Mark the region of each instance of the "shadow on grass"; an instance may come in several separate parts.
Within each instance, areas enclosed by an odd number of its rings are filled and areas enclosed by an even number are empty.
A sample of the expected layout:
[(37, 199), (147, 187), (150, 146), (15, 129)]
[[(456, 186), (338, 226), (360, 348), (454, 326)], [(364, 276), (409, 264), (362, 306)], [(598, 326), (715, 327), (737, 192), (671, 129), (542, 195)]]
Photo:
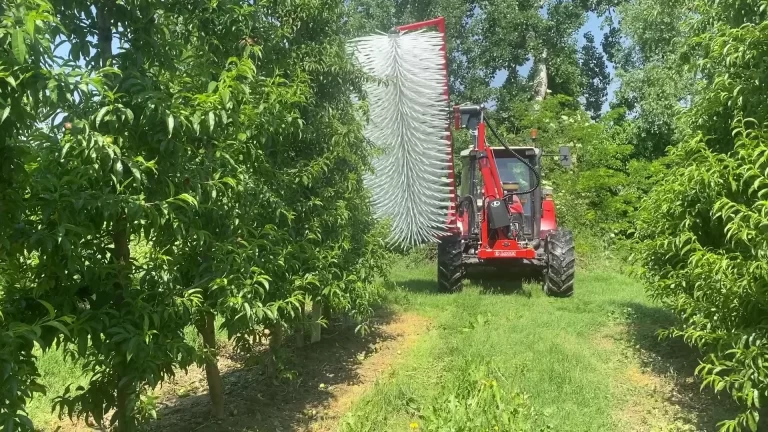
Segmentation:
[[(642, 366), (656, 375), (666, 379), (673, 384), (673, 392), (666, 398), (668, 402), (678, 407), (693, 420), (699, 431), (717, 431), (717, 422), (735, 418), (741, 410), (725, 391), (718, 395), (709, 387), (701, 388), (701, 380), (694, 375), (701, 356), (698, 350), (686, 344), (681, 338), (659, 339), (657, 331), (673, 326), (677, 321), (675, 316), (669, 311), (659, 307), (649, 306), (632, 302), (624, 305), (629, 313), (629, 335), (640, 357)], [(759, 429), (768, 428), (768, 422), (762, 414)]]
[(392, 322), (394, 315), (389, 309), (380, 309), (373, 320), (372, 330), (364, 337), (354, 334), (354, 328), (342, 327), (323, 329), (324, 337), (320, 342), (299, 348), (286, 346), (282, 353), (285, 358), (285, 369), (277, 371), (283, 378), (270, 377), (267, 372), (268, 352), (252, 355), (245, 360), (240, 359), (223, 374), (227, 412), (223, 421), (216, 421), (210, 417), (210, 404), (204, 373), (197, 378), (201, 394), (170, 400), (166, 407), (159, 409), (158, 418), (142, 429), (149, 432), (187, 432), (206, 431), (217, 432), (298, 431), (307, 429), (316, 415), (309, 409), (332, 401), (333, 395), (328, 389), (339, 384), (357, 383), (361, 380), (356, 371), (364, 356), (372, 353), (377, 343), (394, 338), (382, 330), (382, 326)]
[(395, 284), (391, 285), (389, 288), (397, 287), (413, 293), (428, 294), (437, 294), (437, 281), (434, 279), (423, 279), (420, 278), (416, 279), (408, 279), (403, 281), (399, 281)]
[[(533, 283), (529, 280), (520, 278), (516, 279), (501, 275), (489, 275), (466, 275), (464, 281), (464, 286), (466, 287), (471, 284), (479, 288), (482, 294), (501, 295), (521, 295), (527, 297), (531, 297), (531, 292), (523, 286), (526, 283)], [(412, 293), (440, 295), (450, 295), (448, 294), (439, 292), (436, 280), (418, 279), (408, 279), (397, 283), (397, 287)]]
[[(520, 295), (531, 298), (530, 286), (538, 287), (544, 282), (539, 273), (517, 269), (513, 270), (507, 269), (499, 269), (491, 267), (468, 267), (464, 277), (464, 286), (473, 285), (479, 288), (482, 294), (509, 295)], [(439, 295), (436, 279), (414, 278), (400, 281), (388, 287), (392, 289), (396, 287), (412, 293)]]
[(532, 297), (531, 289), (539, 288), (542, 281), (540, 277), (540, 273), (526, 269), (513, 269), (486, 267), (479, 267), (467, 270), (466, 281), (478, 286), (483, 294), (502, 295), (518, 295), (526, 297)]

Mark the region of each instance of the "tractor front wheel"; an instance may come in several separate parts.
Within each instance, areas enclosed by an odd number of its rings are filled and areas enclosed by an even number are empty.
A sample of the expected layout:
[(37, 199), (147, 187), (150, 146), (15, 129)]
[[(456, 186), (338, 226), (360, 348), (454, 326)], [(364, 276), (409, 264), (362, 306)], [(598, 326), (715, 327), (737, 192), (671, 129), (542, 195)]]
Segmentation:
[(461, 238), (457, 235), (451, 235), (440, 239), (437, 248), (437, 254), (438, 274), (437, 278), (438, 286), (438, 292), (445, 293), (454, 293), (462, 290), (462, 281), (464, 274), (462, 263), (462, 245)]
[(575, 263), (575, 255), (574, 238), (572, 232), (568, 230), (558, 230), (549, 233), (546, 243), (546, 248), (547, 268), (545, 271), (545, 278), (544, 291), (548, 296), (559, 297), (569, 297), (573, 295), (574, 291)]

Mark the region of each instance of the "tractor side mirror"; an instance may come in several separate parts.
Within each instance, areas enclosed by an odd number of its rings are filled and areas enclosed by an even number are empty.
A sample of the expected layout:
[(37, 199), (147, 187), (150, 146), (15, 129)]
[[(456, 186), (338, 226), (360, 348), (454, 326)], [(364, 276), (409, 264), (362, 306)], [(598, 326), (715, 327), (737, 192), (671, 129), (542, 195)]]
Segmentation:
[(480, 122), (482, 113), (484, 108), (482, 105), (458, 105), (453, 107), (454, 115), (454, 128), (458, 130), (464, 128), (472, 130), (477, 129)]

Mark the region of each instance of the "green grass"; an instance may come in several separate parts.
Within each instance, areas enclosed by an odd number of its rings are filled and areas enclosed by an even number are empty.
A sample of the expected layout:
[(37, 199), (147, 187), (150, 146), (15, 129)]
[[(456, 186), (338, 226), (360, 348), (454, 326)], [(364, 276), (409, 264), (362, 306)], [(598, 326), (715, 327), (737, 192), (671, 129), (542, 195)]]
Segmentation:
[(624, 321), (633, 309), (653, 307), (645, 297), (641, 283), (607, 268), (582, 271), (577, 275), (575, 296), (567, 299), (548, 298), (542, 292), (538, 283), (525, 284), (522, 290), (508, 291), (509, 282), (498, 276), (465, 283), (464, 292), (453, 295), (434, 294), (435, 264), (425, 263), (417, 265), (400, 264), (394, 271), (393, 278), (396, 288), (391, 291), (392, 302), (403, 309), (417, 312), (433, 319), (434, 327), (416, 348), (409, 353), (403, 364), (375, 386), (374, 390), (361, 400), (346, 418), (348, 431), (408, 430), (413, 422), (425, 421), (422, 414), (435, 405), (450, 407), (445, 401), (478, 367), (487, 366), (510, 402), (518, 393), (527, 394), (534, 413), (528, 415), (530, 428), (564, 431), (601, 431), (620, 430), (615, 420), (618, 396), (614, 382), (621, 373), (620, 349), (605, 341), (601, 333), (614, 322)]
[[(53, 400), (62, 394), (67, 386), (71, 384), (73, 393), (78, 385), (87, 386), (88, 382), (88, 376), (84, 374), (78, 364), (65, 357), (63, 351), (54, 349), (42, 352), (37, 348), (38, 362), (38, 368), (41, 376), (40, 381), (46, 388), (46, 394), (38, 394), (27, 404), (27, 409), (35, 427), (46, 431), (55, 429), (59, 422), (57, 413), (51, 410)], [(199, 334), (194, 327), (190, 326), (184, 331), (186, 340), (194, 346), (200, 347), (202, 343)], [(217, 333), (217, 339), (220, 344), (226, 342), (226, 334), (220, 329)], [(217, 319), (217, 326), (221, 324), (221, 319)]]
[(41, 375), (40, 383), (46, 387), (47, 391), (46, 395), (36, 395), (27, 406), (28, 411), (34, 425), (42, 430), (54, 430), (58, 420), (58, 415), (51, 412), (52, 400), (62, 394), (67, 386), (72, 384), (72, 392), (79, 385), (85, 386), (88, 382), (87, 376), (83, 375), (78, 365), (66, 358), (62, 350), (51, 350), (44, 353), (38, 352), (38, 368)]

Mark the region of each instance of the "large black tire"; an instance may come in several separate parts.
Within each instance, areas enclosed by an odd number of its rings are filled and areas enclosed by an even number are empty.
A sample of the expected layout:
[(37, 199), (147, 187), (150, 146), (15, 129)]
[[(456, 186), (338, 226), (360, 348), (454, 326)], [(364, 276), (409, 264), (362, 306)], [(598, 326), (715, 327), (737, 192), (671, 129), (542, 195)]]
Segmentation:
[(437, 278), (438, 286), (438, 292), (443, 293), (453, 293), (462, 291), (462, 283), (464, 275), (464, 270), (462, 264), (462, 245), (461, 238), (457, 235), (450, 235), (441, 239), (437, 247), (437, 254), (438, 274)]
[(547, 268), (545, 271), (545, 278), (544, 291), (548, 296), (557, 297), (571, 297), (574, 293), (575, 261), (575, 255), (574, 238), (572, 232), (568, 230), (557, 230), (552, 232), (548, 235), (546, 244)]

